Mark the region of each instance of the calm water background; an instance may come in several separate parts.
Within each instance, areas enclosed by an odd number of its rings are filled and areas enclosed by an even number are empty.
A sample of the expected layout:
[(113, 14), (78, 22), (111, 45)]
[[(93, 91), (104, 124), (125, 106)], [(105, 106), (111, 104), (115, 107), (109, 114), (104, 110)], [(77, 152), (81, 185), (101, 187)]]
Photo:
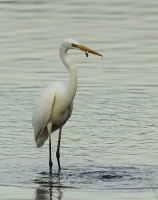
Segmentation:
[[(0, 122), (1, 126), (0, 133), (0, 193), (1, 199), (32, 199), (36, 200), (67, 199), (157, 199), (151, 187), (158, 193), (158, 122), (158, 46), (158, 0), (128, 1), (107, 0), (91, 1), (78, 0), (74, 1), (24, 0), (0, 0), (0, 7)], [(69, 55), (76, 64), (78, 76), (78, 87), (76, 96), (74, 100), (74, 110), (70, 120), (66, 124), (63, 130), (61, 145), (61, 163), (62, 171), (58, 176), (55, 154), (58, 136), (56, 131), (52, 136), (53, 166), (54, 175), (50, 177), (48, 173), (48, 140), (40, 150), (35, 147), (31, 122), (34, 104), (42, 90), (53, 81), (59, 80), (67, 84), (69, 79), (68, 71), (61, 62), (58, 53), (59, 44), (66, 38), (72, 38), (104, 55), (104, 67), (101, 59), (93, 55), (85, 56), (83, 52), (77, 51), (69, 51)]]

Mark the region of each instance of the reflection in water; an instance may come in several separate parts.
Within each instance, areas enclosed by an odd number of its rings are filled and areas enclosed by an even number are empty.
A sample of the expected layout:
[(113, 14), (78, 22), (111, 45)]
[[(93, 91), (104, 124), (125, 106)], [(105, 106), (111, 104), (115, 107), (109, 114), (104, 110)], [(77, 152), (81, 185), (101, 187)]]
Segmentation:
[(35, 200), (41, 200), (39, 199), (48, 200), (50, 199), (51, 200), (52, 198), (52, 192), (49, 196), (49, 192), (48, 189), (40, 187), (36, 189), (36, 193), (35, 196), (36, 194)]
[(36, 189), (35, 196), (35, 200), (50, 200), (54, 199), (61, 200), (63, 196), (63, 187), (60, 183), (60, 174), (52, 175), (52, 176), (48, 174), (49, 175), (42, 174), (42, 176), (40, 178), (35, 180), (35, 183), (41, 185)]

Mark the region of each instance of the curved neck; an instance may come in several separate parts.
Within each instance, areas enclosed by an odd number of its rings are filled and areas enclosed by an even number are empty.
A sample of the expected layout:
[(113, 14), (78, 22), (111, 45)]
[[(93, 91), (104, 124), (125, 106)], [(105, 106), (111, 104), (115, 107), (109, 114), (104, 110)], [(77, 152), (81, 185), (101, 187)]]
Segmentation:
[(72, 61), (68, 58), (67, 52), (68, 50), (66, 49), (61, 47), (59, 50), (60, 57), (63, 63), (67, 68), (70, 74), (70, 76), (69, 82), (64, 98), (64, 102), (67, 107), (71, 104), (75, 96), (77, 88), (77, 75), (75, 66)]

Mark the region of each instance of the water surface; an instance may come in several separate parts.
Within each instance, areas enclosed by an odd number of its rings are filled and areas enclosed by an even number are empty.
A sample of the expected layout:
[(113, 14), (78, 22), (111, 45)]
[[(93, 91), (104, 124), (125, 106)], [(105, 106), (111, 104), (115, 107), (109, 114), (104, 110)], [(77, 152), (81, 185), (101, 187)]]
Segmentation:
[[(157, 1), (134, 1), (130, 2), (124, 1), (81, 1), (39, 1), (12, 0), (0, 2), (0, 22), (1, 26), (0, 39), (0, 109), (1, 113), (0, 168), (0, 194), (2, 198), (11, 200), (20, 199), (97, 199), (157, 199), (154, 192), (158, 192), (158, 181), (157, 136), (158, 128), (157, 124), (158, 114), (158, 69), (157, 65), (158, 59), (157, 55), (158, 51), (157, 23), (158, 23)], [(72, 116), (63, 129), (61, 145), (61, 173), (58, 174), (55, 155), (57, 142), (58, 132), (52, 134), (53, 170), (52, 178), (48, 173), (48, 140), (40, 150), (35, 147), (31, 122), (34, 104), (42, 90), (53, 81), (58, 80), (67, 84), (69, 76), (68, 72), (61, 62), (58, 53), (59, 44), (66, 38), (72, 38), (104, 55), (104, 67), (102, 67), (102, 59), (91, 54), (87, 59), (83, 52), (70, 50), (69, 55), (76, 65), (78, 77), (78, 87), (76, 96), (74, 100), (74, 108)]]

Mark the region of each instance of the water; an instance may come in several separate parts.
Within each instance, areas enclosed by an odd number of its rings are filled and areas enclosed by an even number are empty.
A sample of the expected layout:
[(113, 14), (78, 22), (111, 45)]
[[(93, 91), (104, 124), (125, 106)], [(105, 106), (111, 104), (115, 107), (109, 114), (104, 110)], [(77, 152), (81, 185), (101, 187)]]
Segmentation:
[[(55, 1), (26, 1), (22, 0), (12, 1), (0, 1), (0, 22), (1, 26), (0, 37), (0, 109), (1, 113), (0, 168), (0, 196), (4, 199), (32, 199), (36, 200), (43, 199), (104, 199), (157, 199), (154, 192), (158, 193), (158, 184), (157, 135), (158, 127), (157, 123), (158, 113), (158, 69), (157, 65), (158, 61), (157, 55), (158, 49), (157, 23), (158, 23), (157, 1), (136, 1), (128, 2), (123, 0), (119, 2), (115, 0), (109, 1), (65, 1), (61, 2)], [(43, 89), (53, 81), (59, 80), (67, 84), (69, 76), (67, 71), (61, 62), (58, 53), (58, 49), (61, 41), (66, 38), (72, 38), (104, 55), (104, 61), (99, 57), (89, 54), (88, 59), (83, 52), (70, 50), (69, 55), (76, 65), (78, 76), (78, 88), (74, 103), (74, 108), (72, 116), (63, 129), (61, 144), (61, 162), (62, 172), (58, 174), (55, 155), (58, 133), (56, 131), (52, 136), (53, 168), (52, 178), (48, 173), (48, 140), (40, 150), (35, 147), (31, 122), (34, 103)]]

